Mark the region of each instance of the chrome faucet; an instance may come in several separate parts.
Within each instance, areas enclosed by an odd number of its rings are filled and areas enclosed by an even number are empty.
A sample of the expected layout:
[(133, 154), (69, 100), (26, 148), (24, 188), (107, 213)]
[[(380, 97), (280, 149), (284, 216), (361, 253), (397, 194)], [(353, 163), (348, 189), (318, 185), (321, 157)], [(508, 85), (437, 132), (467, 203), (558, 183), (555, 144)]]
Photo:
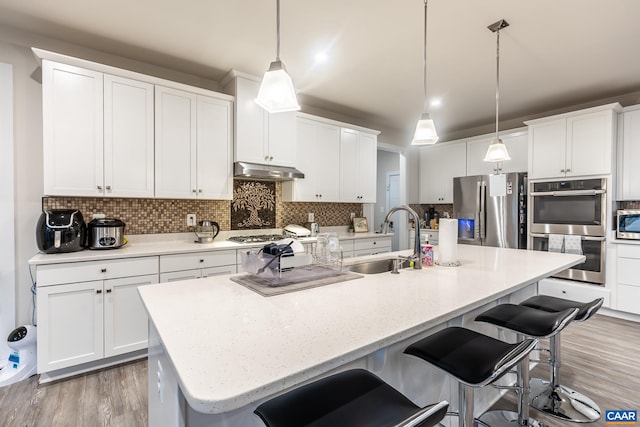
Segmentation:
[(414, 210), (409, 207), (405, 205), (400, 205), (390, 209), (385, 218), (383, 224), (383, 234), (387, 234), (390, 220), (392, 215), (398, 211), (402, 210), (407, 212), (413, 216), (415, 227), (414, 254), (408, 258), (414, 262), (413, 269), (421, 269), (422, 265), (421, 260), (420, 230), (420, 219), (418, 215)]

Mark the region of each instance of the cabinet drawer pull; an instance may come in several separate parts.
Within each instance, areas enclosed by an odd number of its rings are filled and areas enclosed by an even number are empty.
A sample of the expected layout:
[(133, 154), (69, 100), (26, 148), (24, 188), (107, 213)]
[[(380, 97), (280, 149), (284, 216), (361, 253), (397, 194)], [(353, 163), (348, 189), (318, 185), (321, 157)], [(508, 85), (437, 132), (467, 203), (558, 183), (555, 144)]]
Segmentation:
[(112, 291), (112, 289), (108, 289), (107, 288), (106, 293), (111, 293)]
[(108, 270), (106, 268), (101, 268), (101, 273), (104, 273)]
[(101, 294), (102, 292), (103, 291), (99, 289), (97, 290), (96, 291), (97, 294)]

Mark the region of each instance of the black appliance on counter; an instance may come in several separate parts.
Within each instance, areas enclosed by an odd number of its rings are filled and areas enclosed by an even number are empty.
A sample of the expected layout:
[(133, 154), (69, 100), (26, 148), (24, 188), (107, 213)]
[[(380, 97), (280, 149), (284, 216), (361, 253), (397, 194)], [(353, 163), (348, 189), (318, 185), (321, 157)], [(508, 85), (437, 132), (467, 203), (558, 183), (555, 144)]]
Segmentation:
[(40, 216), (36, 228), (36, 235), (37, 245), (40, 251), (48, 254), (80, 251), (84, 248), (86, 241), (87, 227), (81, 212), (73, 209), (53, 209), (43, 211)]

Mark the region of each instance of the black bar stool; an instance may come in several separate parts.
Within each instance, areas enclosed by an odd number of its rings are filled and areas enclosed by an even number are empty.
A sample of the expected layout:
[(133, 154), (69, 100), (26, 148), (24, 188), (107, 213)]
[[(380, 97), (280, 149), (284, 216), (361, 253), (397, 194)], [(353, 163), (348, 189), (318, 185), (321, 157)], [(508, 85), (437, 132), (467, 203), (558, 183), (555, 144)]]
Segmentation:
[(336, 374), (305, 385), (269, 400), (258, 406), (254, 412), (259, 416), (267, 427), (335, 427), (339, 426), (360, 427), (430, 427), (439, 423), (446, 414), (449, 404), (445, 401), (423, 408), (416, 405), (402, 394), (370, 372), (363, 369), (353, 369)]
[[(481, 387), (492, 383), (509, 371), (515, 364), (528, 363), (528, 356), (530, 352), (537, 344), (537, 340), (529, 339), (513, 344), (507, 343), (468, 329), (457, 327), (449, 327), (433, 334), (411, 345), (403, 351), (407, 354), (415, 356), (441, 369), (457, 379), (458, 383), (459, 405), (458, 415), (460, 427), (474, 427), (473, 409), (474, 396), (474, 388)], [(526, 398), (523, 402), (523, 407), (529, 408)], [(526, 419), (528, 424), (528, 412)]]
[[(533, 378), (530, 383), (531, 389), (530, 402), (533, 407), (548, 414), (566, 421), (581, 422), (592, 422), (598, 420), (601, 416), (601, 411), (599, 407), (593, 400), (581, 393), (559, 383), (560, 355), (560, 333), (550, 337), (549, 350), (550, 377), (549, 381), (538, 378)], [(544, 295), (538, 295), (525, 300), (521, 305), (549, 312), (556, 312), (577, 307), (578, 313), (573, 321), (586, 321), (596, 313), (603, 305), (604, 298), (599, 298), (589, 302), (585, 303)]]
[[(477, 316), (474, 320), (493, 324), (515, 332), (519, 341), (525, 336), (538, 339), (550, 337), (556, 335), (574, 319), (578, 313), (578, 308), (573, 308), (558, 312), (548, 312), (521, 305), (507, 304), (501, 304), (490, 309)], [(480, 419), (490, 426), (505, 424), (511, 425), (526, 426), (529, 419), (530, 383), (529, 378), (529, 361), (527, 356), (525, 363), (518, 365), (518, 386), (516, 390), (519, 397), (519, 407), (518, 414), (508, 411), (490, 411), (484, 414)]]

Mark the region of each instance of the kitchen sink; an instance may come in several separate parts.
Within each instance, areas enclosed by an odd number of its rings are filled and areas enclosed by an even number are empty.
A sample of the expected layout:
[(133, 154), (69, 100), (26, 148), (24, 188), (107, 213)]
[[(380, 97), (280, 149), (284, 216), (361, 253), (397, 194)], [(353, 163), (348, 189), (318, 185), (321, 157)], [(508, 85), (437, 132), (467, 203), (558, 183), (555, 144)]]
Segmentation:
[[(387, 259), (383, 259), (372, 261), (355, 264), (349, 267), (350, 271), (357, 273), (366, 274), (377, 274), (391, 271), (393, 270), (394, 260), (397, 258), (389, 258)], [(409, 260), (402, 260), (397, 268), (401, 269), (409, 266)]]

